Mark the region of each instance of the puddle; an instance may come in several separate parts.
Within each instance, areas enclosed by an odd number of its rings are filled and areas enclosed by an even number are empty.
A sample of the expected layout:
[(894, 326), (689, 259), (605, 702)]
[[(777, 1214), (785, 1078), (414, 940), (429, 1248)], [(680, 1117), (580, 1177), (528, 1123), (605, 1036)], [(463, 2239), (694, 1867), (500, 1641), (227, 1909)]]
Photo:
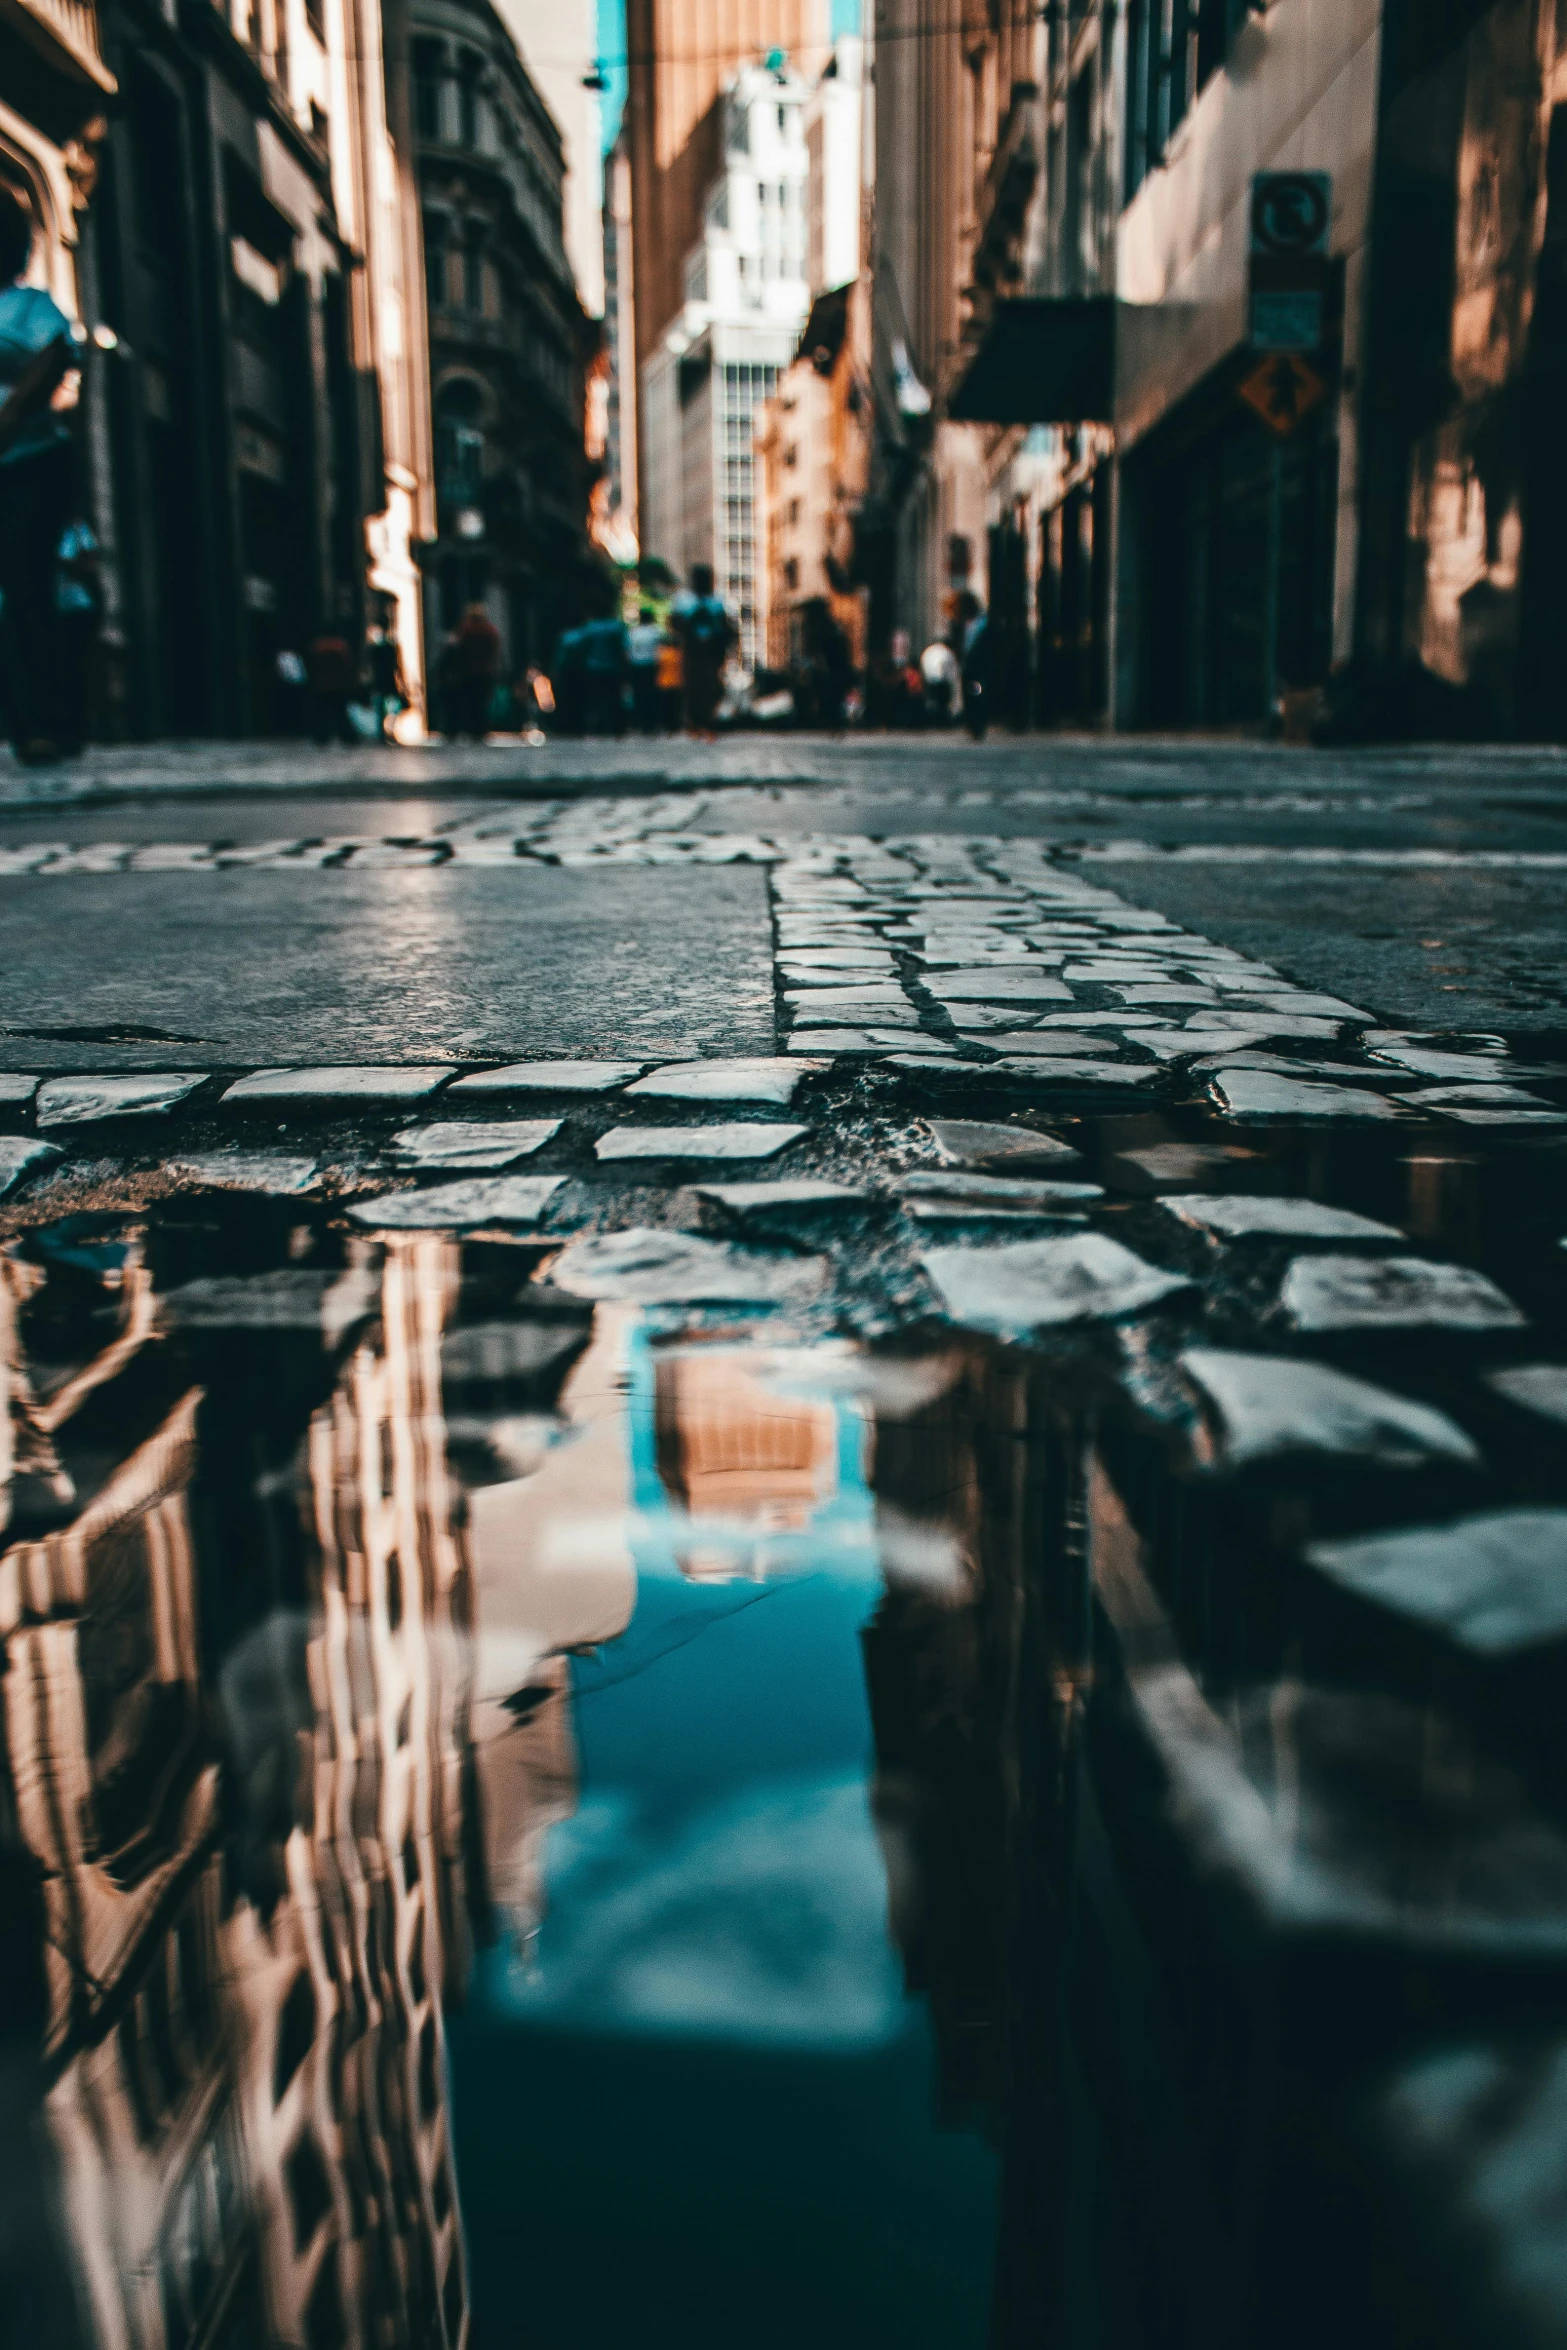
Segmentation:
[[(212, 1190), (33, 1223), (0, 1252), (4, 1424), (1, 2141), (9, 2286), (30, 2338), (70, 2344), (929, 2344), (1131, 2349), (1385, 2339), (1387, 2307), (1428, 2309), (1422, 2343), (1545, 2341), (1565, 2308), (1550, 2230), (1567, 2178), (1567, 1929), (1567, 1740), (1559, 1728), (1567, 1485), (1560, 1444), (1562, 1160), (1551, 1148), (1287, 1127), (1216, 1142), (1211, 1123), (1131, 1115), (1055, 1122), (1069, 1149), (1017, 1129), (950, 1121), (910, 1198), (975, 1217), (973, 1248), (879, 1200), (957, 1313), (1028, 1345), (944, 1326), (934, 1302), (857, 1318), (829, 1215), (791, 1255), (640, 1224), (476, 1237), (376, 1225), (371, 1205)], [(1409, 1246), (1451, 1252), (1528, 1316), (1313, 1326), (1283, 1305), (1291, 1267), (1319, 1266), (1370, 1315)], [(853, 1191), (852, 1245), (880, 1261), (892, 1248)]]

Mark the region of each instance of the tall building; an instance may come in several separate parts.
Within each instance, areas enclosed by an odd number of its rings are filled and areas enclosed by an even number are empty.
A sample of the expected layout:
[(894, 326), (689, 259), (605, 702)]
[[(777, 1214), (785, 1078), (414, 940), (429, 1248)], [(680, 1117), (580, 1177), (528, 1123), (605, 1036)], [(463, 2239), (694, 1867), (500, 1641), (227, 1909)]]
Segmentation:
[(39, 230), (32, 274), (114, 347), (86, 369), (81, 500), (101, 546), (103, 675), (93, 731), (111, 734), (267, 733), (279, 720), (277, 658), (324, 629), (360, 637), (372, 594), (393, 614), (416, 697), (421, 674), (419, 544), (430, 528), (427, 366), (410, 157), (397, 118), (402, 56), (397, 8), (360, 0), (345, 8), (235, 0), (188, 17), (143, 0), (14, 11), (0, 27), (0, 174), (30, 206)]
[(566, 250), (563, 213), (565, 162), (560, 134), (492, 0), (412, 0), (413, 117), (423, 208), (424, 257), (434, 408), (436, 529), (423, 557), (432, 587), (428, 620), (433, 644), (473, 602), (484, 602), (501, 633), (508, 669), (543, 663), (582, 590), (587, 551), (588, 489), (584, 440), (584, 375), (590, 339)]
[[(1567, 177), (1560, 11), (1535, 0), (1346, 0), (1342, 6), (1092, 0), (1067, 14), (1008, 1), (984, 26), (923, 33), (913, 0), (887, 0), (879, 20), (876, 356), (878, 456), (870, 513), (896, 554), (886, 624), (923, 625), (943, 585), (970, 576), (1034, 643), (1032, 709), (1077, 723), (1319, 726), (1351, 732), (1567, 733), (1567, 690), (1547, 653), (1567, 616), (1567, 469), (1555, 420), (1567, 371)], [(1305, 310), (1268, 305), (1291, 271)]]
[(596, 0), (497, 0), (497, 10), (559, 132), (564, 165), (563, 202), (563, 239), (581, 304), (589, 317), (600, 317), (604, 308), (604, 263), (602, 239), (602, 112), (596, 67), (598, 46)]
[(843, 37), (806, 101), (803, 118), (806, 153), (806, 267), (812, 302), (796, 352), (758, 424), (756, 453), (762, 557), (759, 569), (762, 644), (770, 667), (799, 667), (809, 653), (813, 616), (826, 609), (847, 635), (854, 664), (862, 667), (867, 649), (867, 589), (858, 567), (857, 532), (869, 475), (870, 423), (869, 375), (870, 339), (869, 281), (860, 272), (869, 185), (870, 95), (859, 38)]
[(623, 131), (605, 159), (603, 237), (605, 279), (604, 344), (607, 373), (606, 451), (605, 457), (609, 512), (634, 551), (639, 535), (637, 425), (637, 374), (633, 285), (634, 243), (630, 165)]
[(626, 15), (628, 88), (624, 120), (636, 227), (635, 270), (636, 353), (640, 369), (684, 306), (686, 258), (702, 235), (708, 193), (725, 168), (724, 90), (738, 70), (781, 53), (794, 73), (810, 82), (827, 60), (828, 0), (628, 0)]
[(793, 357), (807, 312), (804, 106), (808, 85), (783, 68), (745, 67), (724, 90), (722, 164), (706, 188), (701, 232), (683, 258), (684, 302), (641, 366), (640, 504), (642, 549), (684, 574), (697, 562), (709, 563), (739, 626), (739, 659), (751, 668), (761, 654), (759, 509), (754, 444), (756, 418)]

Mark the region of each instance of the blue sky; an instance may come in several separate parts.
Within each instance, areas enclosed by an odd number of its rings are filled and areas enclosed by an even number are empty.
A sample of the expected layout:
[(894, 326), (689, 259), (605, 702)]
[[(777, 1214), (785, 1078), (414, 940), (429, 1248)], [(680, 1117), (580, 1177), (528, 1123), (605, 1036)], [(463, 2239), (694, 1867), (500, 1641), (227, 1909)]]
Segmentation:
[[(625, 67), (624, 0), (598, 0), (597, 19), (599, 52), (609, 89), (603, 101), (603, 129), (605, 149), (612, 143), (618, 126), (625, 90)], [(829, 0), (832, 37), (859, 29), (861, 20), (861, 0)]]

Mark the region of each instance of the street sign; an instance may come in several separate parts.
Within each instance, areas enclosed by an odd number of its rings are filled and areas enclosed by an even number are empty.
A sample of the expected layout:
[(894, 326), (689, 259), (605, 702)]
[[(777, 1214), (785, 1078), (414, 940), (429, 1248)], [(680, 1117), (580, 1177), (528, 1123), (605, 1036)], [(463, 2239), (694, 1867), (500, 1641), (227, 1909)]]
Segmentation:
[(1295, 352), (1281, 352), (1266, 359), (1239, 384), (1239, 396), (1251, 406), (1263, 423), (1282, 440), (1288, 437), (1305, 416), (1324, 396), (1326, 387), (1322, 376)]
[(1250, 218), (1249, 299), (1249, 338), (1253, 348), (1276, 352), (1316, 351), (1322, 344), (1329, 260), (1332, 186), (1330, 174), (1312, 171), (1261, 172), (1253, 177)]

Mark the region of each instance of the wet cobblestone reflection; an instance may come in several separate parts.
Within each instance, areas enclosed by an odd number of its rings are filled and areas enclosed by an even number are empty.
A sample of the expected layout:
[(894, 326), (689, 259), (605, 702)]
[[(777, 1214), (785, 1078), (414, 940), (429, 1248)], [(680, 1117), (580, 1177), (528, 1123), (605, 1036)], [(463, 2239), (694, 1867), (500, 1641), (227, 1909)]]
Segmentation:
[[(361, 1207), (211, 1190), (31, 1224), (0, 1251), (4, 1465), (1, 2140), (17, 2338), (86, 2345), (602, 2343), (624, 2339), (1196, 2346), (1386, 2339), (1532, 2344), (1560, 2338), (1561, 2059), (1567, 2023), (1567, 1768), (1559, 1716), (1567, 1561), (1552, 1154), (1411, 1153), (1406, 1138), (1276, 1128), (1221, 1143), (1152, 1112), (1035, 1128), (940, 1119), (895, 1188), (714, 1201), (789, 1242), (744, 1247), (653, 1225), (568, 1234), (384, 1229)], [(832, 1218), (849, 1215), (874, 1272), (854, 1291), (830, 1250)]]

